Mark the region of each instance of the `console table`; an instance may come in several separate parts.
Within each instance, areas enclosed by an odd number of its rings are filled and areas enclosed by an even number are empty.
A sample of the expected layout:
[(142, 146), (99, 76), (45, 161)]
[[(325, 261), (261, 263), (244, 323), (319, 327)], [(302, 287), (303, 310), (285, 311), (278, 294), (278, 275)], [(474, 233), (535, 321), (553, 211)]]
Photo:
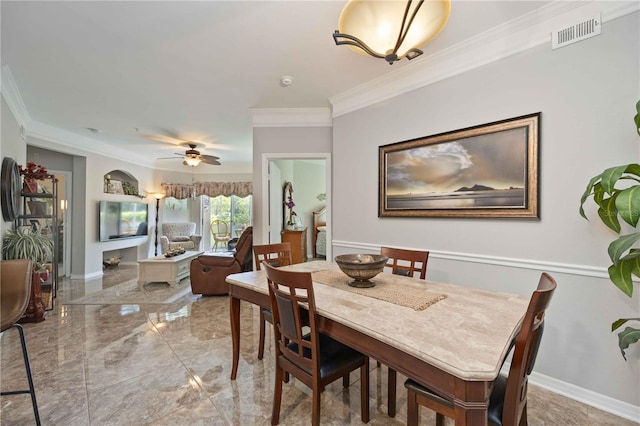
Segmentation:
[(171, 287), (175, 287), (181, 280), (189, 276), (190, 272), (190, 264), (193, 259), (201, 255), (204, 251), (186, 251), (184, 254), (168, 258), (163, 255), (137, 261), (139, 265), (139, 273), (138, 284), (141, 289), (146, 282), (167, 282)]

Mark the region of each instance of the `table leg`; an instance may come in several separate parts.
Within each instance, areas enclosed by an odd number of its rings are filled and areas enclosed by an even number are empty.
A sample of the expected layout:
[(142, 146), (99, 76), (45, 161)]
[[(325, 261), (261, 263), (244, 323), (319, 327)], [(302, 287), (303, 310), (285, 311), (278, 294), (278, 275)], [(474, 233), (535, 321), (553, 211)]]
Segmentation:
[(455, 425), (458, 426), (463, 425), (461, 426), (471, 425), (486, 426), (488, 425), (487, 410), (488, 399), (486, 403), (463, 402), (454, 399)]
[(232, 361), (231, 380), (235, 380), (236, 378), (239, 360), (240, 344), (240, 299), (230, 296), (230, 319), (232, 339), (233, 355)]

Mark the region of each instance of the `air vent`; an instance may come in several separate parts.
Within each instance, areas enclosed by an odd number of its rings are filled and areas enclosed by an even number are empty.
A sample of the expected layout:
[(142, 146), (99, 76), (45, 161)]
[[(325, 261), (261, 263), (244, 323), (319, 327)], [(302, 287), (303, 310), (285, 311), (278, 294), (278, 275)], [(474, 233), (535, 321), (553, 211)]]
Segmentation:
[(601, 34), (601, 26), (600, 13), (598, 15), (576, 24), (553, 32), (552, 35), (552, 49), (556, 49)]

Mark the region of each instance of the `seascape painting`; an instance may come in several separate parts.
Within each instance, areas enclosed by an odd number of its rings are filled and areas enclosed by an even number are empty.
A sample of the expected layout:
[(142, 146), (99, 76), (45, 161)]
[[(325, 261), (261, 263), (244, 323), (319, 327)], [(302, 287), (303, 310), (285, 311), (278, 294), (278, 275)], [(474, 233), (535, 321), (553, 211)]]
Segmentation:
[(537, 128), (538, 114), (524, 117), (415, 140), (380, 147), (380, 216), (486, 216), (537, 217)]

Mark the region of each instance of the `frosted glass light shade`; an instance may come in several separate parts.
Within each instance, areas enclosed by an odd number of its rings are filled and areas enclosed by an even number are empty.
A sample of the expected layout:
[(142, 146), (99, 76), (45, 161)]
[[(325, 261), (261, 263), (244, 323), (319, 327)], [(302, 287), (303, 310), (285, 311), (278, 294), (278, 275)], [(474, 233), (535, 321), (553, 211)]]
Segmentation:
[[(383, 0), (350, 0), (341, 12), (338, 25), (338, 33), (351, 36), (356, 38), (377, 54), (372, 56), (383, 58), (393, 52), (402, 29), (403, 18), (407, 7), (407, 2), (403, 1)], [(438, 34), (444, 27), (449, 17), (451, 6), (450, 0), (429, 0), (420, 5), (421, 1), (410, 1), (410, 6), (407, 14), (404, 31), (408, 31), (403, 41), (395, 53), (397, 60), (405, 57), (407, 53), (424, 45)], [(372, 54), (352, 43), (346, 42), (349, 48), (361, 54)], [(414, 21), (410, 22), (411, 17), (418, 6)], [(414, 55), (409, 54), (409, 59), (423, 53), (419, 51)]]

